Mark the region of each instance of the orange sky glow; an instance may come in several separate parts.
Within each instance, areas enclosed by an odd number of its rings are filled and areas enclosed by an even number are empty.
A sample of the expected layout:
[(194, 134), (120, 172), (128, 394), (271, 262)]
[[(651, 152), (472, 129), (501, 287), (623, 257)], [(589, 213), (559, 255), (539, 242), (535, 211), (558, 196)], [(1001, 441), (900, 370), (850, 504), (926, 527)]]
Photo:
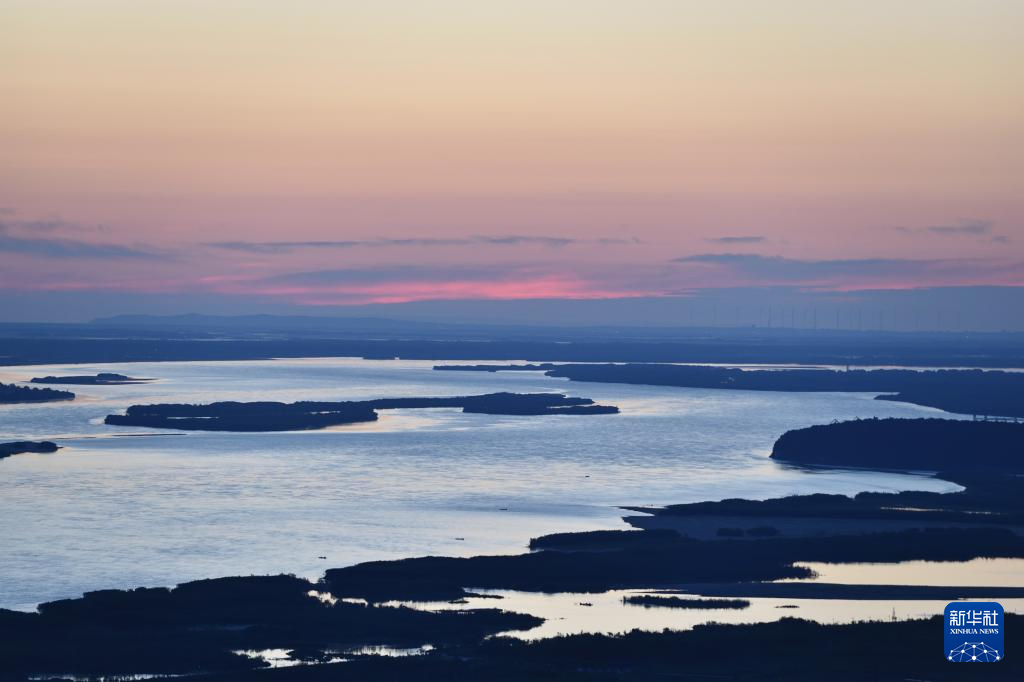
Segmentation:
[(0, 287), (30, 291), (213, 293), (317, 306), (455, 299), (606, 298), (686, 295), (705, 287), (788, 287), (837, 290), (1024, 284), (1024, 40), (1024, 3), (1008, 0), (876, 2), (872, 1), (594, 0), (302, 2), (164, 0), (7, 0), (0, 13)]

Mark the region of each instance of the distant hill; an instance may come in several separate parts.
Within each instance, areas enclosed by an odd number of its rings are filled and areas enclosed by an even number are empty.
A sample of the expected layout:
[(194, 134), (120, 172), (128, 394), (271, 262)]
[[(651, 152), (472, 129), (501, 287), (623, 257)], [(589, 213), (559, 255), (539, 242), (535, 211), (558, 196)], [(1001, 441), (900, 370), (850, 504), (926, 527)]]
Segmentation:
[(308, 357), (349, 357), (439, 360), (521, 360), (563, 362), (776, 363), (859, 365), (907, 365), (937, 367), (1024, 367), (1024, 333), (887, 332), (749, 327), (636, 327), (616, 323), (612, 318), (605, 326), (535, 326), (434, 322), (368, 317), (321, 317), (264, 315), (216, 316), (195, 314), (174, 316), (134, 315), (103, 318), (82, 324), (0, 323), (0, 365), (153, 361), (232, 360)]
[(87, 324), (98, 327), (193, 329), (276, 331), (289, 330), (317, 330), (350, 331), (360, 330), (405, 331), (413, 329), (444, 329), (459, 325), (425, 322), (415, 322), (373, 317), (288, 316), (264, 314), (229, 316), (194, 314), (171, 315), (167, 316), (138, 314), (114, 316), (94, 319)]

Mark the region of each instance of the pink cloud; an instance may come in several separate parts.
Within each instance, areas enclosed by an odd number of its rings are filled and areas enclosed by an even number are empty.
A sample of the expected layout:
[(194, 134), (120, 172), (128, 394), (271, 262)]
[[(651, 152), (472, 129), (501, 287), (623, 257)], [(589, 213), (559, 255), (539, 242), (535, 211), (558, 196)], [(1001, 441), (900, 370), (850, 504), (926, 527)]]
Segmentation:
[(221, 293), (246, 294), (282, 298), (298, 304), (327, 306), (334, 305), (405, 303), (417, 301), (474, 299), (495, 300), (540, 299), (604, 299), (662, 295), (662, 291), (638, 290), (622, 287), (605, 287), (581, 278), (562, 276), (540, 276), (523, 278), (484, 280), (475, 279), (437, 280), (415, 280), (335, 285), (268, 285), (257, 282), (244, 283), (236, 282), (224, 287), (214, 287)]

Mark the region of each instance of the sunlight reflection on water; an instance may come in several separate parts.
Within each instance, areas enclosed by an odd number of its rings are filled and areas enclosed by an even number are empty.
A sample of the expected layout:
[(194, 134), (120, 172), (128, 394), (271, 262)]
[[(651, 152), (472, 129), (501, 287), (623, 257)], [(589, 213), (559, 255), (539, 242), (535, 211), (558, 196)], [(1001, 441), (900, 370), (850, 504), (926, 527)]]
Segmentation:
[[(798, 562), (793, 565), (810, 568), (816, 575), (809, 582), (872, 585), (909, 585), (1005, 587), (1024, 587), (1024, 559), (1000, 558), (979, 558), (968, 561), (955, 562), (913, 561), (894, 563), (834, 563)], [(784, 579), (777, 582), (808, 582), (802, 580)]]
[[(533, 615), (545, 619), (544, 623), (532, 629), (505, 632), (498, 635), (530, 640), (580, 633), (619, 634), (633, 630), (660, 631), (665, 629), (687, 630), (706, 623), (740, 624), (771, 622), (787, 617), (795, 617), (826, 624), (837, 624), (871, 620), (878, 621), (924, 618), (942, 614), (947, 601), (931, 600), (865, 600), (744, 597), (751, 605), (741, 609), (698, 609), (657, 606), (649, 607), (625, 602), (623, 597), (659, 593), (646, 590), (616, 590), (600, 593), (545, 593), (469, 588), (473, 592), (492, 597), (469, 597), (459, 602), (387, 602), (392, 606), (404, 605), (425, 610), (459, 610), (493, 608)], [(1024, 599), (1000, 599), (1007, 612), (1024, 612)]]

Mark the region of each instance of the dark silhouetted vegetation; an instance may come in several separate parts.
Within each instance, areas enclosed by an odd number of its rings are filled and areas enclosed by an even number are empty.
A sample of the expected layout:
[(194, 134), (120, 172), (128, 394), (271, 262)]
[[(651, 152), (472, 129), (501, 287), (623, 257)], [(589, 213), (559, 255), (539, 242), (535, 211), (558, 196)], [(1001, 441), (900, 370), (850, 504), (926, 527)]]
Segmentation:
[(0, 459), (13, 455), (27, 453), (49, 453), (56, 452), (59, 448), (55, 443), (48, 441), (42, 441), (38, 442), (30, 441), (17, 441), (15, 442), (0, 443)]
[[(727, 499), (722, 501), (693, 503), (645, 509), (649, 516), (629, 518), (630, 523), (659, 530), (658, 520), (682, 517), (719, 522), (728, 521), (730, 526), (719, 528), (718, 536), (752, 538), (757, 527), (748, 524), (767, 520), (814, 524), (813, 534), (855, 532), (834, 521), (857, 521), (863, 532), (900, 527), (938, 527), (946, 524), (964, 527), (1024, 528), (1024, 478), (1016, 475), (996, 474), (982, 470), (973, 472), (962, 471), (940, 473), (940, 477), (965, 486), (960, 492), (944, 493), (923, 491), (885, 492), (865, 492), (852, 496), (825, 494), (800, 495), (764, 500)], [(659, 529), (664, 533), (678, 531)]]
[(378, 417), (376, 410), (430, 408), (460, 408), (465, 412), (508, 415), (580, 415), (617, 413), (619, 408), (594, 404), (592, 400), (551, 393), (526, 394), (495, 393), (477, 396), (379, 399), (366, 401), (281, 403), (277, 402), (219, 402), (206, 405), (178, 404), (136, 405), (129, 407), (124, 415), (107, 415), (105, 424), (113, 425), (212, 431), (269, 431), (308, 430), (353, 423), (375, 421)]
[(659, 546), (665, 542), (675, 540), (680, 536), (672, 530), (650, 530), (645, 532), (609, 530), (547, 534), (530, 540), (528, 547), (532, 550), (593, 551), (608, 549), (621, 549)]
[(775, 442), (771, 458), (795, 464), (938, 471), (985, 470), (1018, 473), (1024, 472), (1024, 424), (997, 422), (927, 419), (864, 419), (809, 427), (786, 432)]
[(186, 430), (251, 432), (271, 431), (312, 430), (337, 425), (376, 421), (378, 414), (368, 404), (355, 402), (318, 403), (312, 402), (285, 403), (273, 402), (219, 402), (206, 405), (174, 404), (129, 406), (124, 415), (108, 414), (105, 419), (107, 425), (132, 426)]
[(30, 383), (43, 384), (63, 384), (86, 385), (115, 385), (145, 383), (152, 381), (152, 379), (130, 377), (122, 374), (112, 373), (99, 373), (94, 375), (49, 376), (32, 378)]
[(403, 608), (376, 607), (342, 602), (331, 605), (308, 595), (311, 583), (289, 576), (206, 579), (167, 589), (106, 590), (40, 605), (36, 614), (0, 610), (0, 673), (63, 673), (90, 674), (175, 673), (181, 674), (252, 669), (264, 664), (232, 653), (244, 649), (287, 648), (305, 650), (341, 650), (360, 645), (419, 646), (426, 643), (440, 644), (475, 643), (492, 632), (532, 628), (543, 621), (531, 616), (502, 612), (493, 609), (436, 613)]
[[(367, 657), (329, 665), (298, 666), (258, 672), (226, 673), (199, 678), (204, 682), (265, 678), (277, 682), (316, 682), (330, 680), (369, 682), (428, 680), (435, 682), (506, 682), (528, 680), (540, 682), (649, 682), (653, 680), (730, 680), (736, 682), (840, 682), (928, 680), (932, 682), (962, 682), (967, 679), (1014, 681), (1024, 678), (1024, 661), (1012, 655), (981, 670), (951, 664), (938, 652), (941, 617), (901, 622), (866, 622), (838, 625), (825, 625), (788, 617), (773, 623), (742, 625), (706, 624), (684, 632), (633, 632), (623, 635), (577, 635), (526, 642), (508, 638), (493, 638), (477, 644), (441, 648), (421, 657)], [(1007, 613), (1005, 623), (1010, 633), (1024, 627), (1024, 617)]]
[(37, 388), (0, 383), (0, 404), (25, 403), (33, 403), (59, 401), (73, 400), (75, 396), (72, 392), (43, 388)]
[(664, 595), (630, 595), (623, 598), (624, 603), (648, 607), (664, 607), (701, 610), (706, 609), (743, 609), (749, 607), (750, 601), (742, 599), (695, 598)]
[(738, 538), (746, 536), (754, 538), (761, 537), (773, 537), (779, 534), (778, 529), (770, 526), (759, 526), (747, 529), (732, 527), (722, 527), (717, 529), (716, 536), (724, 538)]
[(572, 551), (542, 551), (512, 556), (480, 556), (467, 558), (427, 557), (365, 563), (326, 571), (323, 588), (335, 594), (381, 601), (392, 599), (445, 600), (465, 597), (464, 587), (553, 592), (595, 592), (618, 588), (646, 588), (684, 584), (756, 581), (810, 577), (809, 570), (791, 565), (800, 561), (846, 562), (889, 562), (913, 560), (957, 561), (980, 557), (1024, 557), (1024, 538), (1002, 528), (942, 528), (862, 535), (758, 539), (696, 540), (665, 532), (661, 540), (638, 546), (635, 531), (620, 531), (626, 546), (616, 548), (608, 536), (598, 539), (599, 545)]

